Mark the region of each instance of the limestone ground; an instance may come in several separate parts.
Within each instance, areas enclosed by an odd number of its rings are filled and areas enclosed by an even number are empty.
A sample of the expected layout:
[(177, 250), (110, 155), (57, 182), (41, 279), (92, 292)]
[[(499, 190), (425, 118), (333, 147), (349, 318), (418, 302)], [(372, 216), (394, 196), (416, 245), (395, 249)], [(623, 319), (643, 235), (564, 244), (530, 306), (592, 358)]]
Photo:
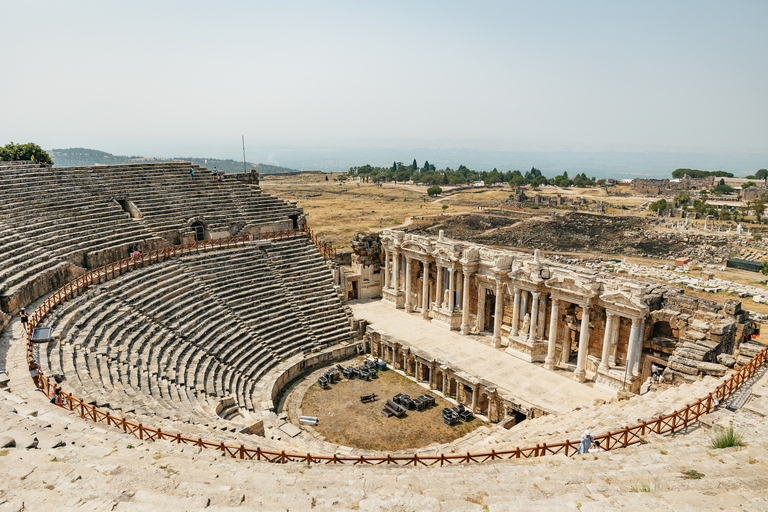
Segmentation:
[[(461, 437), (483, 424), (479, 418), (450, 427), (442, 421), (442, 408), (453, 406), (449, 402), (432, 394), (436, 399), (436, 405), (424, 411), (409, 411), (403, 418), (387, 417), (381, 412), (387, 399), (391, 399), (396, 393), (403, 393), (415, 397), (428, 392), (426, 389), (392, 370), (379, 372), (379, 377), (370, 381), (344, 379), (332, 385), (330, 389), (322, 389), (316, 384), (310, 387), (304, 397), (302, 404), (302, 414), (319, 417), (319, 424), (314, 428), (330, 442), (365, 449), (392, 451), (423, 447), (433, 443), (446, 443)], [(362, 403), (358, 397), (376, 392), (379, 398), (376, 402)]]

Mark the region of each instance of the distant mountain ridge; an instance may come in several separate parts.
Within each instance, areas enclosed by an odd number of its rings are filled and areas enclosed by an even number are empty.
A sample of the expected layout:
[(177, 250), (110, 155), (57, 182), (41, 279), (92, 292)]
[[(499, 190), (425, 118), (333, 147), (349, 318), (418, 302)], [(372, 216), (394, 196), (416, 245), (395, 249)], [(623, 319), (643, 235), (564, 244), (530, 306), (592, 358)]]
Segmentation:
[[(143, 163), (184, 161), (212, 170), (214, 166), (220, 171), (231, 173), (244, 172), (243, 162), (229, 159), (181, 157), (177, 158), (160, 158), (136, 156), (120, 156), (97, 150), (84, 148), (68, 148), (64, 149), (53, 149), (48, 151), (56, 167), (73, 167), (99, 165), (119, 165)], [(299, 172), (295, 169), (260, 163), (246, 162), (246, 169), (255, 169), (260, 173), (278, 173)]]

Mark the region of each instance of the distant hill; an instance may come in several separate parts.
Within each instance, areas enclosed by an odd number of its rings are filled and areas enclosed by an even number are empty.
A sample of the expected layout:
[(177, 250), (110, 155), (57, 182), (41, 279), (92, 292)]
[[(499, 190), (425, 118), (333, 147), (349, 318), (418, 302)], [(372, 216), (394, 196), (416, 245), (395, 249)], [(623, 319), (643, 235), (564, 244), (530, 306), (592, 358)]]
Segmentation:
[[(243, 162), (229, 159), (225, 159), (181, 157), (168, 159), (137, 156), (120, 156), (97, 150), (82, 148), (67, 148), (65, 149), (53, 149), (48, 152), (57, 167), (70, 167), (100, 165), (115, 165), (154, 162), (162, 162), (187, 161), (199, 166), (211, 169), (215, 166), (220, 171), (231, 173), (243, 172)], [(259, 173), (276, 173), (299, 172), (294, 169), (266, 164), (246, 162), (247, 169), (255, 168)]]

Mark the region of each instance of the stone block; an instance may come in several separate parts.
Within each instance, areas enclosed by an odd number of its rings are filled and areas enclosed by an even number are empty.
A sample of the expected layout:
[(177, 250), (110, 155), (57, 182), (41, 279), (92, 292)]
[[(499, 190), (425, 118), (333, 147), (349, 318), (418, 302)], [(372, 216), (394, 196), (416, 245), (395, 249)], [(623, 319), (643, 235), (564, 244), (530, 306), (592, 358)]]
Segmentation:
[(732, 368), (736, 363), (736, 359), (732, 356), (728, 354), (719, 354), (717, 357), (717, 361), (721, 364), (728, 367), (728, 368)]
[(728, 372), (728, 367), (718, 363), (700, 362), (698, 365), (698, 369), (702, 374), (707, 375), (718, 377), (724, 376)]
[(729, 315), (734, 315), (740, 312), (742, 303), (735, 299), (726, 299), (723, 309), (724, 312)]
[(700, 361), (693, 361), (675, 356), (672, 356), (669, 360), (669, 368), (678, 372), (689, 375), (694, 375), (698, 374), (698, 370), (697, 366)]
[(16, 447), (16, 443), (15, 439), (9, 436), (4, 436), (0, 437), (0, 448), (12, 448)]

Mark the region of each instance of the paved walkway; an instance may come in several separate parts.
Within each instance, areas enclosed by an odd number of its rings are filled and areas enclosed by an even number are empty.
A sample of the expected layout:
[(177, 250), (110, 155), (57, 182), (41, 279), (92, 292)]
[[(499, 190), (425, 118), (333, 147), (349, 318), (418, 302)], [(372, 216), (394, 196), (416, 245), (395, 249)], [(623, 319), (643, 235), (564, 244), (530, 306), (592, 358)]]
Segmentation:
[(358, 301), (350, 303), (356, 318), (367, 320), (372, 327), (447, 363), (455, 369), (460, 369), (477, 378), (482, 378), (496, 385), (502, 395), (514, 397), (545, 410), (562, 414), (571, 411), (579, 405), (591, 406), (596, 398), (607, 400), (613, 397), (611, 393), (574, 381), (571, 373), (550, 372), (535, 364), (528, 363), (481, 342), (484, 337), (460, 335), (457, 331), (448, 331), (416, 316), (394, 308), (382, 301)]

